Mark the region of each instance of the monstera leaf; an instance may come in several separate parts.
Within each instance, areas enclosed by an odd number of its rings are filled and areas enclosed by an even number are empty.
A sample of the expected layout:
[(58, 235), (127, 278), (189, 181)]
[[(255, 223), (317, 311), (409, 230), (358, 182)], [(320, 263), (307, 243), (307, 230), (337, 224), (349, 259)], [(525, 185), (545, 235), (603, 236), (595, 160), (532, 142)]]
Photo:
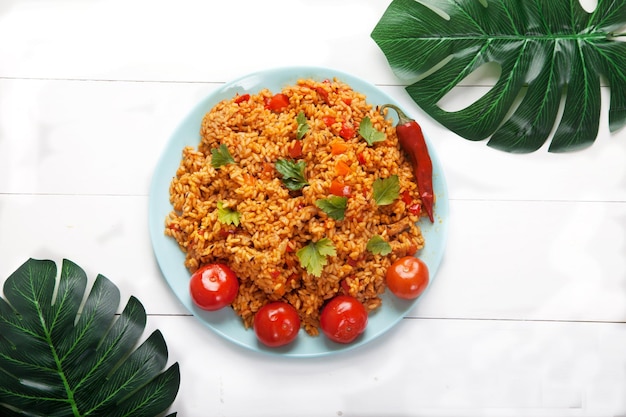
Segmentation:
[(58, 283), (56, 265), (53, 261), (30, 259), (7, 279), (3, 288), (5, 299), (0, 298), (0, 415), (7, 417), (16, 416), (134, 416), (156, 417), (169, 407), (177, 395), (180, 379), (178, 364), (173, 365), (163, 372), (168, 357), (166, 345), (160, 332), (153, 332), (141, 345), (135, 347), (146, 325), (146, 313), (140, 302), (132, 296), (122, 313), (116, 318), (120, 297), (119, 290), (104, 276), (98, 275), (83, 305), (87, 281), (86, 273), (72, 261), (63, 260)]
[[(384, 53), (394, 73), (409, 84), (407, 90), (412, 99), (435, 120), (466, 139), (477, 141), (490, 137), (488, 145), (505, 151), (522, 153), (536, 151), (547, 141), (555, 125), (555, 130), (549, 147), (550, 152), (563, 152), (585, 148), (594, 142), (598, 132), (601, 106), (600, 81), (603, 76), (610, 88), (609, 128), (614, 132), (626, 125), (626, 42), (619, 41), (617, 31), (626, 27), (626, 1), (598, 0), (595, 10), (589, 13), (575, 0), (393, 0), (372, 32), (372, 37)], [(441, 99), (470, 74), (488, 62), (499, 66), (500, 76), (486, 94), (459, 111), (445, 111), (440, 107)], [(563, 116), (557, 121), (561, 107)]]

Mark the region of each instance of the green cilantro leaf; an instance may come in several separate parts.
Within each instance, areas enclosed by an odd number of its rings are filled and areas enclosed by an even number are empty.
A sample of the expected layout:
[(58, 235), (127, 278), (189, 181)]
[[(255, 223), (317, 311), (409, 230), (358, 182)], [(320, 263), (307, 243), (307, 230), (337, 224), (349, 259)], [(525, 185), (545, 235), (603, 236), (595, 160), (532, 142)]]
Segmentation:
[(331, 240), (327, 238), (323, 238), (316, 242), (311, 242), (296, 252), (297, 257), (300, 261), (300, 265), (307, 270), (307, 272), (317, 277), (320, 277), (323, 268), (328, 262), (327, 256), (336, 256), (336, 250)]
[(370, 238), (366, 245), (366, 249), (370, 252), (375, 255), (379, 254), (384, 256), (389, 254), (392, 250), (391, 245), (387, 242), (379, 235), (375, 235), (371, 238)]
[(291, 191), (299, 190), (308, 184), (305, 174), (305, 162), (303, 161), (296, 162), (284, 159), (278, 159), (275, 164), (276, 169), (282, 176), (282, 182)]
[(308, 125), (306, 117), (303, 111), (300, 111), (297, 116), (296, 119), (298, 124), (296, 136), (298, 140), (301, 140), (309, 130), (310, 126)]
[(221, 144), (218, 148), (215, 148), (211, 150), (212, 157), (211, 164), (213, 168), (218, 169), (223, 166), (229, 164), (236, 163), (225, 144)]
[(365, 116), (361, 121), (359, 127), (359, 134), (365, 139), (369, 146), (371, 146), (376, 142), (380, 142), (386, 139), (384, 132), (375, 129), (369, 117)]
[(400, 191), (399, 179), (397, 175), (393, 175), (385, 179), (377, 179), (373, 184), (373, 197), (377, 205), (388, 205), (394, 202), (398, 198)]
[(347, 206), (347, 197), (339, 196), (331, 196), (325, 199), (319, 199), (315, 202), (316, 206), (324, 212), (333, 219), (338, 220), (343, 220), (345, 215), (345, 211)]
[(239, 226), (240, 222), (241, 213), (240, 213), (233, 209), (224, 206), (224, 204), (221, 200), (217, 203), (218, 213), (218, 221), (223, 224)]

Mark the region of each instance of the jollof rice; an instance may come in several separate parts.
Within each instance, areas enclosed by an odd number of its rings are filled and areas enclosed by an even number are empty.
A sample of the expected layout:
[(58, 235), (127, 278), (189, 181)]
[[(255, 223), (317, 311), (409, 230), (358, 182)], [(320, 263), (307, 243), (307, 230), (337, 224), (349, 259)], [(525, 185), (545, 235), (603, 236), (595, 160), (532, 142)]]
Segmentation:
[[(205, 115), (200, 131), (201, 141), (197, 148), (187, 147), (182, 152), (182, 160), (170, 187), (170, 200), (174, 208), (166, 220), (166, 234), (175, 238), (186, 255), (185, 266), (192, 272), (205, 263), (224, 262), (239, 276), (240, 288), (232, 307), (246, 327), (251, 327), (255, 312), (267, 302), (279, 300), (288, 302), (298, 310), (304, 329), (311, 335), (318, 335), (320, 309), (326, 301), (338, 294), (345, 293), (358, 298), (370, 312), (381, 305), (380, 295), (385, 291), (385, 271), (394, 260), (414, 253), (423, 247), (423, 238), (417, 224), (420, 214), (408, 208), (420, 199), (412, 167), (400, 148), (392, 122), (384, 118), (366, 100), (365, 96), (339, 80), (316, 81), (307, 78), (281, 90), (289, 99), (288, 107), (279, 111), (269, 110), (267, 103), (274, 94), (266, 89), (249, 96), (237, 96), (219, 103)], [(319, 277), (307, 271), (300, 262), (296, 252), (311, 242), (317, 242), (325, 238), (332, 242), (337, 255), (330, 256)], [(301, 146), (301, 155), (295, 154), (295, 160), (305, 162), (307, 185), (298, 191), (288, 191), (274, 165), (278, 159), (293, 160), (293, 146)], [(316, 200), (328, 198), (333, 179), (350, 188), (344, 220), (334, 220), (316, 205)], [(373, 198), (373, 182), (396, 175), (399, 179), (400, 193), (391, 204), (378, 206)], [(374, 128), (385, 133), (385, 140), (369, 145), (358, 133), (359, 124), (368, 116)], [(235, 162), (216, 168), (211, 165), (212, 151), (221, 145), (226, 145)], [(365, 248), (375, 234), (390, 244), (391, 254), (375, 254)], [(239, 224), (219, 221), (217, 204), (239, 214)], [(301, 140), (297, 139), (297, 115), (304, 112), (309, 129)]]

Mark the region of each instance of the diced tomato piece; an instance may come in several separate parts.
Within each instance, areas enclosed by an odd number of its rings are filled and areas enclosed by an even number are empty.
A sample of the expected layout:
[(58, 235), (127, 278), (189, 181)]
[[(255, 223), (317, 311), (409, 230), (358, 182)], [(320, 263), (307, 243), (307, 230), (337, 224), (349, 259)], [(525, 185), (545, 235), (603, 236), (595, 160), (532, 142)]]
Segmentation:
[(360, 152), (359, 154), (358, 152), (357, 158), (358, 162), (362, 165), (365, 165), (367, 162), (366, 157), (364, 153), (365, 152)]
[(250, 94), (242, 94), (244, 95), (237, 96), (234, 100), (234, 102), (238, 104), (242, 102), (246, 101), (250, 99)]
[(266, 108), (274, 112), (280, 112), (284, 110), (289, 104), (289, 99), (286, 95), (282, 93), (278, 93), (269, 99), (266, 104)]
[(329, 192), (334, 195), (341, 196), (350, 197), (351, 195), (351, 187), (338, 180), (333, 180), (330, 185)]
[(350, 167), (346, 162), (342, 161), (338, 161), (335, 166), (335, 171), (336, 175), (340, 176), (344, 176), (348, 175), (351, 171)]
[(401, 196), (402, 200), (406, 205), (410, 205), (411, 204), (413, 200), (411, 196), (410, 197), (410, 193), (408, 190), (404, 190)]
[(322, 119), (326, 126), (329, 127), (336, 123), (336, 118), (332, 116), (323, 116)]
[(234, 229), (230, 228), (221, 228), (219, 232), (219, 236), (224, 239), (231, 235), (233, 235), (237, 232)]
[(340, 283), (340, 285), (345, 294), (349, 295), (350, 293), (350, 287), (348, 282), (346, 277), (346, 279), (343, 279)]
[(355, 130), (352, 124), (347, 122), (344, 122), (339, 133), (339, 136), (346, 140), (351, 139), (353, 138), (355, 134)]
[(265, 162), (263, 165), (263, 170), (261, 174), (265, 177), (267, 178), (267, 177), (271, 178), (274, 175), (275, 169), (274, 165), (268, 162)]
[(329, 94), (324, 88), (320, 87), (316, 87), (315, 90), (318, 94), (323, 100), (326, 104), (329, 104)]
[(348, 145), (345, 143), (338, 141), (331, 143), (331, 153), (334, 155), (338, 155), (342, 154), (348, 149)]
[(421, 204), (417, 201), (413, 200), (408, 190), (406, 190), (402, 192), (401, 197), (402, 201), (405, 203), (407, 211), (412, 214), (417, 215), (421, 214)]
[(288, 148), (288, 152), (292, 159), (293, 158), (298, 158), (303, 155), (302, 154), (302, 143), (300, 140), (297, 140)]
[(350, 104), (351, 106), (352, 100), (351, 98), (343, 98), (342, 101), (349, 106)]
[(255, 182), (255, 178), (251, 175), (247, 173), (244, 173), (243, 176), (244, 183), (248, 185), (253, 185)]
[(278, 270), (274, 270), (270, 272), (271, 275), (273, 279), (275, 279), (279, 277), (280, 275), (280, 271)]
[(421, 205), (419, 202), (415, 202), (409, 205), (408, 205), (407, 209), (411, 214), (416, 215), (420, 215), (421, 213)]
[(292, 274), (287, 278), (286, 283), (288, 285), (293, 285), (293, 284), (298, 282), (301, 278), (301, 276), (295, 273), (293, 274)]

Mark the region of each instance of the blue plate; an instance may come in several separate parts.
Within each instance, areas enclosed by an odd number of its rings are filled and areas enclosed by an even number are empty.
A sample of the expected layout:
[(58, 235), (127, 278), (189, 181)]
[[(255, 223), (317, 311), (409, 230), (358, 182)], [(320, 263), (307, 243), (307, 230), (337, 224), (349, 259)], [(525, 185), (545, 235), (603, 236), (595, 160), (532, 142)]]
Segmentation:
[[(158, 163), (151, 183), (149, 199), (149, 228), (154, 252), (162, 273), (176, 296), (194, 316), (213, 331), (236, 344), (252, 350), (292, 357), (312, 357), (339, 353), (361, 346), (382, 335), (400, 321), (414, 306), (418, 300), (404, 301), (386, 293), (382, 295), (383, 306), (370, 315), (367, 329), (355, 342), (345, 345), (332, 342), (322, 335), (313, 338), (301, 330), (297, 339), (288, 346), (276, 349), (268, 348), (258, 342), (253, 331), (245, 329), (239, 317), (230, 309), (223, 309), (217, 312), (206, 312), (195, 308), (188, 291), (189, 272), (184, 265), (185, 256), (174, 239), (164, 235), (165, 218), (172, 209), (169, 199), (169, 185), (176, 172), (182, 156), (182, 149), (186, 146), (197, 146), (200, 140), (199, 132), (203, 116), (220, 101), (231, 98), (237, 94), (256, 93), (265, 88), (277, 93), (285, 86), (294, 84), (300, 79), (311, 79), (322, 80), (335, 78), (350, 85), (354, 90), (365, 94), (369, 103), (376, 105), (387, 103), (398, 104), (390, 97), (371, 84), (351, 75), (327, 68), (309, 67), (291, 67), (267, 70), (251, 74), (228, 83), (217, 89), (195, 107), (173, 133)], [(426, 241), (425, 248), (417, 255), (428, 264), (432, 283), (443, 256), (447, 233), (449, 208), (445, 178), (438, 158), (430, 145), (431, 158), (433, 163), (433, 184), (436, 197), (435, 212), (435, 222), (421, 221), (420, 226)]]

